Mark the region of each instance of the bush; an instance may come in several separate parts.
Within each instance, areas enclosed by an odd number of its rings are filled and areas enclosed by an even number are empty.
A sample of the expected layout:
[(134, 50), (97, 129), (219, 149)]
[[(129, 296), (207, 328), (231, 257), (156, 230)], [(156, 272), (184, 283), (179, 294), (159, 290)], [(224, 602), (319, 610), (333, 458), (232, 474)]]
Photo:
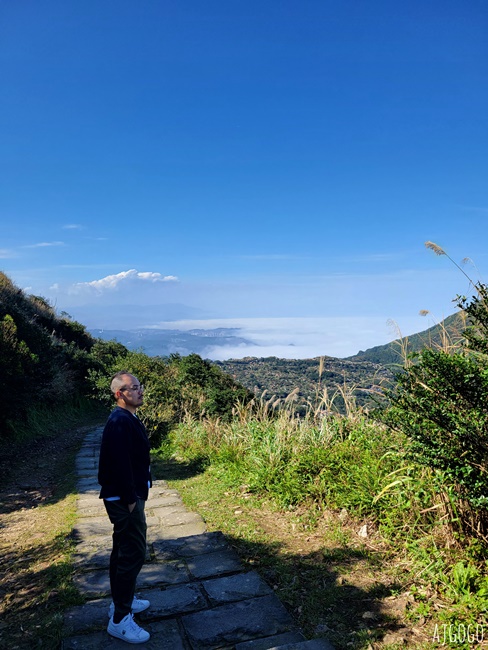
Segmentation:
[(450, 354), (441, 350), (425, 350), (413, 359), (413, 363), (398, 375), (397, 387), (388, 394), (392, 405), (382, 414), (382, 419), (391, 427), (405, 433), (411, 442), (410, 455), (421, 464), (432, 469), (438, 488), (444, 492), (451, 509), (451, 520), (453, 527), (488, 542), (488, 364), (486, 335), (488, 331), (487, 287), (477, 284), (478, 295), (469, 304), (465, 298), (459, 298), (459, 304), (466, 309), (470, 324), (465, 333), (466, 342), (461, 351)]

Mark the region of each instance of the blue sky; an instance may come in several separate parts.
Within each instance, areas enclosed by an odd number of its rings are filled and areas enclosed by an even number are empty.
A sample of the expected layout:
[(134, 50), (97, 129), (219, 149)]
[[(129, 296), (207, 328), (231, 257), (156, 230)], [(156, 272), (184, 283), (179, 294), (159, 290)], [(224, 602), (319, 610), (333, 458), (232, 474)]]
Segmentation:
[[(468, 256), (467, 272), (476, 280), (486, 279), (488, 202), (488, 7), (482, 0), (424, 2), (301, 0), (233, 1), (24, 0), (0, 3), (0, 216), (2, 227), (0, 267), (20, 288), (49, 299), (54, 306), (93, 328), (237, 326), (256, 343), (257, 356), (345, 356), (404, 334), (422, 330), (456, 310), (451, 299), (470, 290), (466, 279), (446, 257), (438, 257), (423, 246), (428, 239), (437, 243), (458, 263)], [(246, 356), (247, 350), (228, 350), (228, 356)]]

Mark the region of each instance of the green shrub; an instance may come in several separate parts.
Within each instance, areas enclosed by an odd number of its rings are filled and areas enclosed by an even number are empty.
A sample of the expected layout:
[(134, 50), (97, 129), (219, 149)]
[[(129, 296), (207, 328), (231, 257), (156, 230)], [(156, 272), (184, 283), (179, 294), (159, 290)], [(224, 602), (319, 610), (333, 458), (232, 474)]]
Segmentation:
[(488, 364), (486, 335), (488, 331), (487, 290), (484, 285), (477, 285), (478, 296), (468, 303), (465, 298), (459, 299), (469, 315), (469, 326), (465, 334), (467, 342), (459, 352), (449, 353), (442, 350), (423, 350), (399, 376), (396, 388), (389, 393), (390, 405), (380, 416), (391, 428), (404, 432), (410, 441), (409, 454), (417, 462), (433, 470), (433, 478), (439, 491), (445, 493), (445, 501), (450, 507), (452, 528), (488, 542)]

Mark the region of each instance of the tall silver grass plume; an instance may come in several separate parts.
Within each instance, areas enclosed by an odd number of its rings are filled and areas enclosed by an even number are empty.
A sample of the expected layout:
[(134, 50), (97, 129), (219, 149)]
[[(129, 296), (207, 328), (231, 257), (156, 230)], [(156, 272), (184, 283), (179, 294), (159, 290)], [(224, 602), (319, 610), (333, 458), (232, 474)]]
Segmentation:
[(436, 255), (446, 255), (446, 252), (440, 246), (435, 243), (430, 241), (425, 241), (425, 245), (428, 249), (433, 250)]
[[(435, 243), (430, 241), (426, 241), (425, 245), (428, 249), (433, 250), (435, 254), (439, 256), (444, 255), (458, 268), (468, 280), (471, 285), (476, 288), (476, 284), (471, 278), (457, 262), (455, 262), (453, 258), (447, 253), (446, 253), (444, 249)], [(464, 258), (465, 260), (470, 258)]]
[(388, 319), (387, 322), (388, 327), (392, 330), (394, 334), (397, 338), (402, 339), (403, 337), (401, 330), (398, 324), (392, 319)]
[(423, 309), (419, 311), (419, 315), (423, 317), (427, 316), (430, 313), (429, 310)]
[(461, 260), (461, 263), (463, 266), (470, 265), (475, 269), (481, 281), (481, 275), (479, 270), (477, 266), (473, 260), (470, 257), (466, 257)]
[(284, 402), (287, 403), (291, 401), (296, 401), (298, 395), (299, 389), (298, 387), (297, 387), (293, 389), (285, 399)]

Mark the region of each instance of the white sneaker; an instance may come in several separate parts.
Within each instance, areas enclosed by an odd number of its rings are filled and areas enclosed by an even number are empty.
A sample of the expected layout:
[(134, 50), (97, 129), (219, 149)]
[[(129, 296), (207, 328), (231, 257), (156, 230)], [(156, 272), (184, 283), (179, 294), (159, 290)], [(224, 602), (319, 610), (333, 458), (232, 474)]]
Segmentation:
[(113, 622), (113, 617), (111, 617), (106, 631), (112, 636), (132, 644), (140, 644), (149, 640), (150, 634), (139, 626), (135, 622), (131, 613), (130, 613), (125, 617), (123, 618), (121, 622), (117, 624)]
[[(132, 604), (132, 614), (137, 614), (142, 612), (146, 610), (150, 607), (150, 601), (134, 597)], [(115, 610), (114, 603), (112, 602), (109, 607), (108, 616), (110, 618), (112, 618)]]

